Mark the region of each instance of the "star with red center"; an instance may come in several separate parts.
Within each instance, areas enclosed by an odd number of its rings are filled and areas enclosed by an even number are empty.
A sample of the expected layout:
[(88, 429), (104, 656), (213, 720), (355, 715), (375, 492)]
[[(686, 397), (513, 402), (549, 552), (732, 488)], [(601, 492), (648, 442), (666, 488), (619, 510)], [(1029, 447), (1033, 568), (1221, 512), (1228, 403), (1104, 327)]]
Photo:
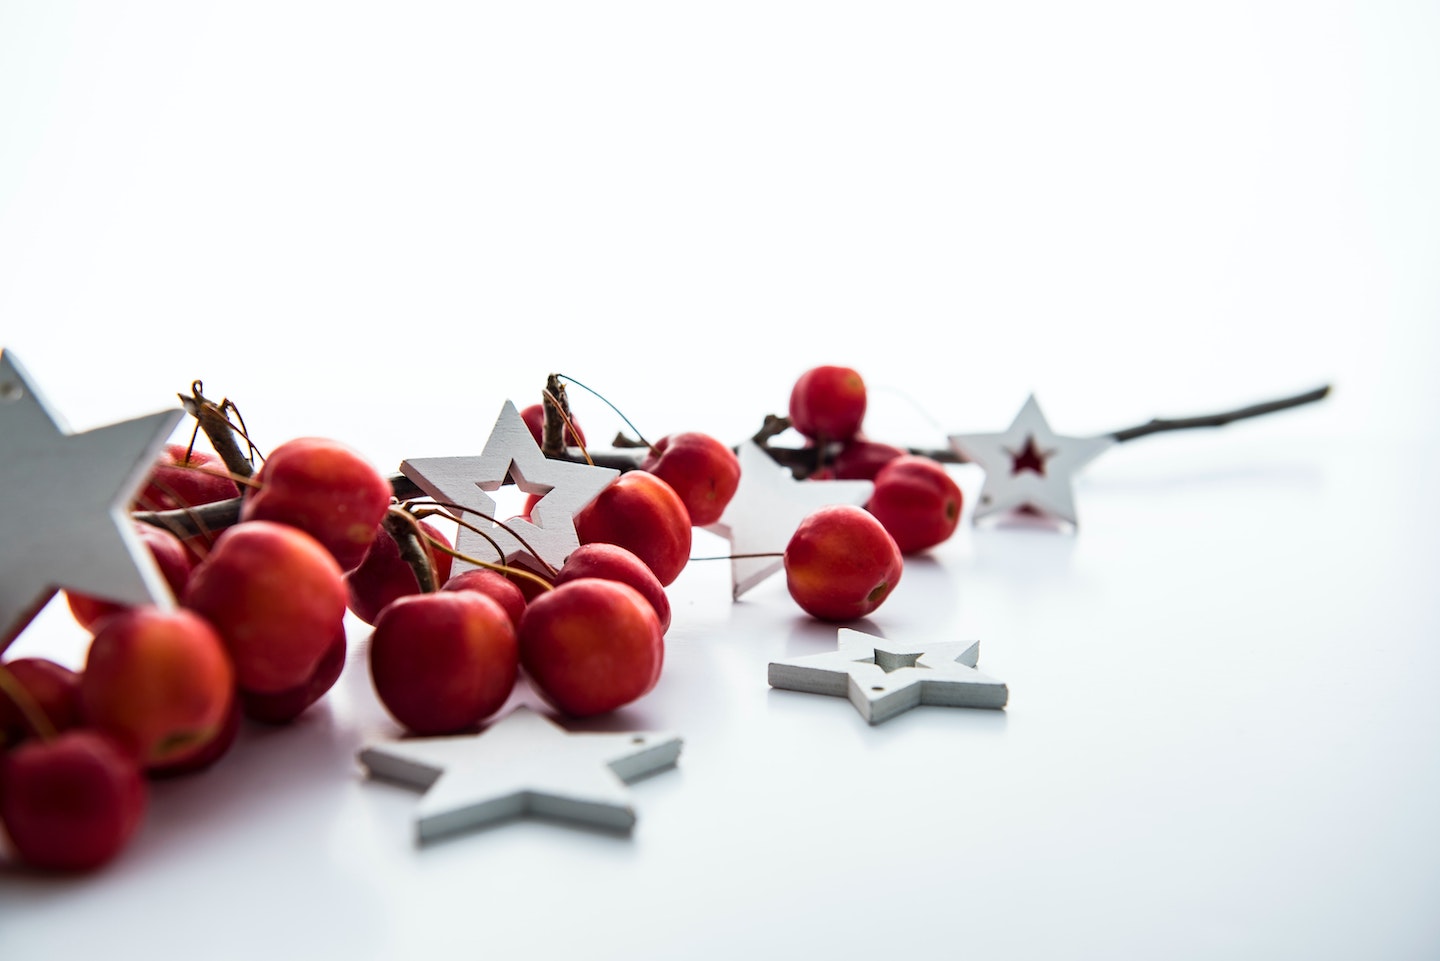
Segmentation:
[(1006, 432), (950, 435), (952, 449), (985, 471), (985, 478), (973, 517), (976, 522), (990, 515), (1013, 512), (1030, 512), (1075, 526), (1076, 522), (1072, 485), (1074, 475), (1118, 441), (1115, 436), (1075, 437), (1054, 434), (1032, 394)]
[(1012, 471), (1012, 476), (1017, 475), (1024, 471), (1031, 471), (1042, 476), (1045, 474), (1045, 461), (1056, 452), (1052, 450), (1040, 450), (1035, 443), (1034, 435), (1027, 435), (1022, 449), (1017, 452), (1007, 448), (1005, 452), (1013, 458)]

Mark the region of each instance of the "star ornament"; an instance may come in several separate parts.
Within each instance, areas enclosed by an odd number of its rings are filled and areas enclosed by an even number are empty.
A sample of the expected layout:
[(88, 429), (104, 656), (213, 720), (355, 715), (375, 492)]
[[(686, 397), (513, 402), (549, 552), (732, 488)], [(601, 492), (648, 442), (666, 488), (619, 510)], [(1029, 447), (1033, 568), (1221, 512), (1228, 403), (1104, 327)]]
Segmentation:
[[(471, 556), (544, 570), (545, 565), (557, 569), (579, 545), (572, 518), (620, 474), (617, 470), (545, 458), (512, 402), (507, 400), (480, 455), (413, 459), (401, 462), (401, 472), (437, 501), (453, 506), (446, 508), (457, 517), (484, 530), (497, 543), (504, 558), (495, 557), (496, 548), (480, 534), (461, 526), (457, 540), (457, 550)], [(504, 522), (520, 536), (478, 515), (495, 516), (496, 502), (486, 493), (497, 490), (510, 478), (524, 493), (543, 495), (531, 512), (531, 521), (517, 519)], [(457, 559), (455, 572), (473, 567)]]
[(18, 360), (8, 351), (0, 352), (0, 651), (4, 650), (58, 589), (66, 588), (127, 604), (173, 605), (171, 594), (151, 555), (135, 531), (127, 509), (171, 432), (185, 414), (178, 408), (74, 434), (49, 407)]
[(774, 662), (769, 664), (768, 679), (772, 687), (809, 693), (846, 697), (867, 722), (874, 725), (922, 704), (956, 707), (1001, 709), (1008, 701), (1008, 686), (978, 671), (979, 641), (939, 642), (919, 647), (897, 645), (853, 629), (839, 629), (837, 651)]
[(745, 555), (782, 553), (805, 517), (822, 507), (839, 504), (862, 505), (868, 501), (874, 486), (870, 481), (856, 480), (797, 481), (789, 470), (779, 465), (754, 441), (745, 441), (737, 450), (741, 471), (739, 486), (719, 520), (705, 529), (728, 539), (731, 545), (732, 593), (735, 600), (784, 566), (781, 557), (754, 557)]
[(624, 784), (675, 765), (683, 742), (675, 735), (653, 733), (570, 733), (543, 715), (521, 706), (479, 735), (415, 738), (369, 746), (358, 757), (370, 775), (424, 790), (416, 818), (416, 842), (421, 844), (467, 830), (525, 815), (582, 823), (628, 834), (638, 820)]
[(973, 518), (977, 522), (992, 515), (1028, 510), (1075, 527), (1077, 523), (1073, 494), (1073, 477), (1084, 467), (1117, 442), (1115, 436), (1073, 437), (1053, 433), (1032, 394), (1008, 429), (1001, 433), (951, 435), (948, 440), (955, 452), (984, 469), (985, 477)]

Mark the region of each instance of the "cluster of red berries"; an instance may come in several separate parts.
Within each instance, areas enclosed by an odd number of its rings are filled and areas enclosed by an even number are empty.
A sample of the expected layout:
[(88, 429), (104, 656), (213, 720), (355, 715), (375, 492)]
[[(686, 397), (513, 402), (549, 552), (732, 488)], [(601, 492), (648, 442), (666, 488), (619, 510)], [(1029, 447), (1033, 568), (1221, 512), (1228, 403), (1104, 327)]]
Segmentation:
[[(472, 558), (480, 567), (451, 576), (454, 552), (446, 536), (395, 501), (391, 483), (344, 444), (304, 438), (276, 447), (242, 492), (217, 457), (172, 444), (136, 503), (144, 510), (185, 510), (239, 498), (238, 520), (218, 534), (180, 537), (155, 524), (136, 525), (180, 604), (177, 610), (123, 606), (71, 593), (70, 609), (93, 636), (82, 673), (42, 658), (19, 658), (0, 666), (0, 820), (23, 861), (39, 867), (74, 870), (99, 866), (123, 848), (144, 811), (145, 778), (199, 771), (226, 754), (246, 718), (272, 724), (291, 722), (334, 685), (346, 661), (346, 608), (374, 627), (368, 651), (372, 681), (381, 704), (409, 733), (433, 735), (473, 730), (507, 702), (522, 669), (538, 692), (560, 711), (577, 717), (609, 712), (644, 695), (659, 681), (671, 611), (665, 589), (689, 562), (693, 528), (717, 522), (740, 484), (740, 465), (732, 450), (706, 434), (687, 432), (666, 437), (573, 517), (580, 544), (559, 569), (539, 575)], [(814, 449), (814, 479), (864, 477), (876, 484), (868, 507), (825, 507), (803, 521), (783, 555), (790, 592), (803, 609), (822, 620), (851, 620), (874, 611), (899, 582), (902, 554), (927, 549), (950, 536), (959, 520), (961, 492), (938, 462), (867, 440), (859, 433), (867, 401), (861, 377), (849, 368), (819, 367), (800, 377), (790, 399), (790, 421)], [(422, 547), (423, 578), (386, 521), (398, 516)], [(545, 410), (536, 404), (522, 413), (539, 443)], [(565, 443), (583, 447), (584, 433), (567, 418)]]

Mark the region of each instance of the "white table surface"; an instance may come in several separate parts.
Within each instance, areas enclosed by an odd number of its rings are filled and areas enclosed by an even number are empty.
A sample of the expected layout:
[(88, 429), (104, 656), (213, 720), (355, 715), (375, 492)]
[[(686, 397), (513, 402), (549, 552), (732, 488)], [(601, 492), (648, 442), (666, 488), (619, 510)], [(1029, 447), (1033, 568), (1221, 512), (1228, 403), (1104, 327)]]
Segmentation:
[[(325, 701), (288, 728), (247, 727), (233, 753), (205, 775), (156, 785), (143, 828), (119, 860), (91, 876), (55, 879), (0, 865), (0, 958), (523, 957), (1433, 958), (1440, 950), (1440, 604), (1436, 603), (1440, 276), (1440, 12), (1432, 4), (1330, 4), (678, 4), (0, 3), (0, 346), (16, 351), (75, 430), (165, 407), (196, 378), (238, 402), (262, 447), (308, 433), (342, 438), (388, 471), (406, 457), (475, 453), (505, 398), (530, 404), (553, 369), (600, 388), (650, 435), (697, 428), (736, 442), (784, 404), (795, 375), (820, 362), (855, 365), (873, 386), (870, 432), (881, 439), (936, 446), (947, 432), (1002, 430), (1032, 390), (1058, 432), (1091, 434), (1335, 384), (1326, 403), (1227, 428), (1145, 438), (1105, 453), (1077, 485), (1080, 533), (970, 526), (980, 473), (956, 466), (968, 507), (957, 537), (907, 566), (898, 590), (864, 627), (894, 640), (981, 638), (981, 668), (1011, 685), (1004, 713), (923, 707), (871, 729), (844, 700), (769, 690), (766, 662), (833, 646), (835, 630), (805, 618), (775, 578), (732, 604), (724, 563), (693, 563), (674, 584), (665, 674), (654, 693), (585, 729), (671, 729), (686, 737), (679, 767), (633, 786), (640, 822), (629, 839), (538, 822), (516, 822), (418, 850), (411, 844), (412, 791), (366, 781), (354, 757), (365, 740), (396, 733), (368, 683), (365, 625), (352, 621), (350, 663)], [(11, 650), (81, 664), (86, 636), (53, 604)], [(593, 438), (620, 423), (580, 391), (571, 398)], [(720, 553), (724, 542), (699, 533), (695, 553)]]

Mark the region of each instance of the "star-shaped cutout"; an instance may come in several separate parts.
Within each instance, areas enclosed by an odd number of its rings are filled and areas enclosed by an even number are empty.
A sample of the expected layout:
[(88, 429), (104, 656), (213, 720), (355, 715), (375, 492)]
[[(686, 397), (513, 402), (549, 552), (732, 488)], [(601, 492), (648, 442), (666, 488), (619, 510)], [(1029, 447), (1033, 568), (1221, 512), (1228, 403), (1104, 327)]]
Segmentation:
[(736, 599), (784, 566), (781, 557), (753, 557), (744, 555), (783, 553), (795, 531), (805, 517), (822, 507), (839, 504), (863, 505), (870, 497), (874, 485), (870, 481), (852, 480), (797, 481), (789, 470), (779, 465), (754, 441), (745, 441), (737, 450), (741, 471), (738, 488), (719, 520), (705, 529), (728, 539), (731, 545), (732, 591)]
[[(401, 472), (437, 501), (455, 506), (449, 509), (455, 516), (486, 531), (504, 553), (504, 563), (524, 565), (541, 571), (547, 566), (558, 569), (579, 544), (572, 518), (619, 475), (618, 470), (545, 458), (512, 402), (506, 402), (480, 456), (439, 457), (405, 460), (400, 466)], [(509, 520), (504, 522), (518, 533), (525, 543), (503, 528), (478, 516), (475, 511), (494, 517), (496, 503), (486, 492), (498, 490), (510, 478), (524, 493), (543, 495), (531, 511), (531, 520)], [(495, 548), (478, 533), (461, 526), (455, 547), (461, 552), (485, 560), (495, 558)], [(456, 559), (456, 573), (472, 566)]]
[(838, 633), (838, 650), (770, 663), (767, 676), (771, 686), (788, 690), (847, 697), (869, 724), (877, 724), (921, 704), (944, 706), (1001, 709), (1008, 703), (1007, 685), (977, 671), (979, 641), (943, 642), (916, 647), (894, 645), (881, 638), (843, 627)]
[(58, 589), (65, 588), (127, 604), (173, 605), (173, 598), (150, 553), (134, 529), (128, 510), (167, 438), (185, 413), (179, 408), (73, 434), (45, 402), (16, 358), (7, 350), (0, 353), (0, 651), (4, 650)]
[(425, 790), (416, 816), (417, 844), (501, 820), (526, 815), (578, 822), (628, 833), (637, 821), (625, 784), (676, 764), (683, 742), (675, 735), (651, 733), (569, 733), (541, 713), (520, 706), (481, 734), (409, 739), (366, 747), (358, 757), (370, 774)]
[(1015, 511), (1030, 511), (1077, 527), (1072, 485), (1073, 476), (1116, 442), (1114, 436), (1076, 437), (1058, 435), (1053, 432), (1032, 394), (1008, 429), (1002, 433), (950, 435), (949, 442), (955, 451), (984, 470), (985, 478), (973, 517), (976, 522), (994, 514)]

